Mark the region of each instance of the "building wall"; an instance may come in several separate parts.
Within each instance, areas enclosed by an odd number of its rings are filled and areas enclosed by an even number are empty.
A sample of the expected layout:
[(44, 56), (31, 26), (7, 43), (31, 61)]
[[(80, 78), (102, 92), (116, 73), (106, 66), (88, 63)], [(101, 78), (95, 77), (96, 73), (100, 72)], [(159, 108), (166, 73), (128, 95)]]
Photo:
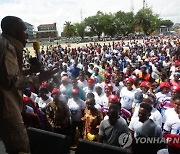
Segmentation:
[(37, 39), (47, 39), (52, 40), (57, 39), (58, 35), (58, 32), (56, 27), (56, 23), (52, 23), (54, 24), (49, 24), (39, 25), (37, 28), (38, 30), (36, 34)]
[(58, 32), (54, 30), (50, 30), (52, 31), (39, 31), (36, 33), (36, 37), (39, 39), (43, 38), (52, 39), (56, 39), (58, 36)]

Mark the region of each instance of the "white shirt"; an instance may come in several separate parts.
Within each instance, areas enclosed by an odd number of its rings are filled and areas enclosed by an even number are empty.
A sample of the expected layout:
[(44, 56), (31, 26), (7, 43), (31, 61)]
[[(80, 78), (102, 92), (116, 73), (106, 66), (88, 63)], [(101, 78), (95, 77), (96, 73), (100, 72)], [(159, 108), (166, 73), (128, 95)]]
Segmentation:
[(79, 87), (83, 89), (84, 88), (88, 85), (87, 80), (84, 80), (83, 82), (79, 80), (77, 81), (78, 83), (78, 87)]
[(35, 103), (37, 103), (39, 107), (39, 108), (43, 108), (47, 106), (45, 105), (47, 105), (51, 102), (54, 100), (52, 99), (54, 98), (50, 97), (46, 100), (45, 101), (40, 97), (41, 98), (37, 97), (35, 101)]
[(163, 128), (165, 130), (171, 133), (172, 134), (176, 134), (180, 135), (180, 120), (177, 113), (175, 111), (173, 112), (175, 113), (171, 112), (172, 114), (168, 116)]
[(35, 102), (35, 99), (39, 96), (35, 93), (31, 92), (31, 94), (30, 98)]
[(164, 113), (163, 120), (163, 122), (164, 124), (169, 116), (174, 117), (175, 116), (174, 113), (175, 115), (174, 108), (169, 108), (165, 110)]
[(134, 137), (138, 137), (137, 136), (140, 132), (140, 128), (142, 127), (143, 123), (139, 121), (139, 117), (135, 117), (137, 118), (132, 118), (129, 125), (129, 129), (134, 132)]
[[(155, 108), (153, 108), (151, 112), (151, 117), (150, 115), (149, 119), (152, 119), (155, 123), (161, 127), (162, 125), (162, 116), (159, 111)], [(135, 108), (135, 110), (133, 114), (132, 118), (134, 118), (138, 117), (138, 115), (140, 103), (139, 102), (139, 106)]]
[(64, 72), (61, 72), (61, 77), (65, 75), (67, 75), (69, 78), (70, 74), (69, 72), (62, 71)]
[(133, 72), (137, 75), (142, 71), (138, 69), (137, 69)]
[(65, 86), (62, 84), (61, 83), (59, 90), (60, 88), (60, 90), (63, 95), (67, 95), (67, 92), (70, 87), (71, 89), (71, 85), (69, 84)]
[(132, 106), (134, 100), (134, 96), (137, 91), (134, 89), (130, 91), (126, 88), (128, 87), (123, 87), (120, 93), (121, 102), (122, 108), (124, 108), (128, 110), (129, 110), (133, 107)]
[(80, 99), (79, 99), (75, 101), (74, 100), (73, 98), (72, 98), (68, 100), (68, 104), (67, 104), (69, 107), (69, 109), (71, 113), (71, 118), (73, 121), (77, 121), (77, 122), (81, 121), (82, 115), (82, 110), (84, 110), (86, 106), (84, 101)]
[(109, 99), (108, 98), (105, 93), (102, 97), (102, 101), (101, 104), (102, 102), (101, 106), (106, 107), (108, 106)]
[(95, 92), (93, 93), (95, 97), (95, 101), (96, 103), (95, 107), (99, 110), (101, 109), (101, 105), (103, 105), (103, 98), (104, 94), (102, 92), (101, 95), (98, 95), (97, 92)]
[(170, 101), (171, 97), (171, 93), (170, 92), (165, 94), (161, 93), (163, 92), (159, 92), (155, 94), (157, 102), (157, 106), (155, 107), (159, 107), (160, 103), (162, 103), (166, 101)]

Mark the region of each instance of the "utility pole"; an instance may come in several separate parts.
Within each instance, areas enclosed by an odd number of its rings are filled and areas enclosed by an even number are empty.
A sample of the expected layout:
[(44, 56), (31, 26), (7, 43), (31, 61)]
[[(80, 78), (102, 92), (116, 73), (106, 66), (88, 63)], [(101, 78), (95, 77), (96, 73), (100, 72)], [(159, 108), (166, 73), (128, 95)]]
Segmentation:
[(148, 7), (147, 0), (143, 0), (143, 9), (144, 9)]
[(83, 21), (83, 17), (82, 10), (80, 12), (81, 19), (81, 23)]
[(146, 2), (147, 1), (143, 0), (143, 9), (145, 9), (145, 6)]
[(134, 4), (133, 0), (131, 0), (131, 6), (130, 10), (133, 14), (134, 10)]

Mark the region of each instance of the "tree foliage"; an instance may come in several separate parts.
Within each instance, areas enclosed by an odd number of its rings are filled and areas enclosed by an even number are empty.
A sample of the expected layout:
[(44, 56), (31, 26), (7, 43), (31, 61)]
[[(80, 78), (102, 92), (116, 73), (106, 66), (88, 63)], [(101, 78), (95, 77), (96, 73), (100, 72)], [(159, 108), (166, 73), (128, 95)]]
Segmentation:
[(75, 29), (73, 23), (72, 25), (70, 21), (65, 21), (63, 32), (63, 35), (69, 38), (75, 35)]
[(85, 30), (86, 26), (84, 22), (80, 22), (82, 23), (78, 23), (74, 24), (76, 34), (78, 35), (76, 36), (79, 36), (83, 39), (85, 35)]
[(62, 35), (70, 38), (71, 37), (76, 35), (77, 36), (81, 36), (79, 37), (84, 38), (84, 36), (95, 36), (95, 35), (99, 37), (99, 39), (103, 32), (105, 36), (109, 36), (113, 37), (118, 34), (121, 35), (127, 35), (131, 33), (140, 32), (145, 34), (148, 35), (152, 34), (160, 25), (165, 25), (163, 26), (171, 27), (174, 23), (170, 20), (161, 20), (158, 15), (159, 14), (154, 14), (151, 8), (146, 8), (138, 11), (135, 15), (131, 12), (127, 12), (119, 11), (113, 14), (111, 13), (104, 13), (100, 11), (97, 12), (96, 15), (87, 17), (80, 23), (71, 24), (70, 20), (69, 22), (66, 21), (64, 25), (64, 29), (63, 30)]
[(153, 14), (152, 9), (148, 8), (144, 8), (146, 9), (141, 9), (140, 12), (139, 10), (135, 16), (135, 24), (138, 28), (139, 26), (139, 29), (142, 29), (145, 34), (148, 35), (152, 34), (160, 24), (160, 19), (158, 15), (157, 14)]
[(127, 35), (131, 33), (134, 33), (135, 26), (134, 23), (134, 16), (132, 12), (129, 12), (127, 13), (119, 11), (119, 13), (118, 11), (115, 15), (114, 21), (117, 32), (119, 34)]
[(163, 26), (171, 27), (175, 24), (170, 20), (161, 20), (160, 25)]
[(103, 31), (103, 27), (106, 25), (103, 25), (102, 19), (103, 13), (99, 11), (98, 11), (96, 15), (95, 16), (91, 16), (87, 18), (85, 18), (85, 20), (86, 26), (90, 27), (90, 31), (91, 31), (96, 35), (99, 37), (100, 37)]

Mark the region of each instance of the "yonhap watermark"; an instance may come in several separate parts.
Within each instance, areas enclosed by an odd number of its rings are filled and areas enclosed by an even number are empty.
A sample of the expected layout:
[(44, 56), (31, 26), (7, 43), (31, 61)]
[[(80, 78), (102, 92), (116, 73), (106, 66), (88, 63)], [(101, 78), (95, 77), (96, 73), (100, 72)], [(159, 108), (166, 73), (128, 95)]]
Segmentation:
[(120, 135), (118, 140), (119, 142), (120, 147), (124, 149), (124, 148), (128, 147), (132, 144), (132, 140), (133, 141), (130, 133), (124, 133)]
[(129, 147), (132, 143), (133, 141), (136, 144), (170, 144), (168, 143), (175, 144), (180, 144), (180, 137), (141, 137), (143, 136), (139, 137), (135, 137), (133, 140), (130, 133), (124, 133), (120, 135), (118, 140), (119, 142), (120, 147), (123, 148)]
[(136, 144), (164, 144), (162, 143), (166, 144), (173, 143), (171, 144), (175, 143), (173, 144), (179, 144), (180, 142), (180, 138), (169, 138), (171, 137), (167, 138), (161, 137), (163, 138), (157, 137), (136, 137), (138, 138), (134, 138)]

